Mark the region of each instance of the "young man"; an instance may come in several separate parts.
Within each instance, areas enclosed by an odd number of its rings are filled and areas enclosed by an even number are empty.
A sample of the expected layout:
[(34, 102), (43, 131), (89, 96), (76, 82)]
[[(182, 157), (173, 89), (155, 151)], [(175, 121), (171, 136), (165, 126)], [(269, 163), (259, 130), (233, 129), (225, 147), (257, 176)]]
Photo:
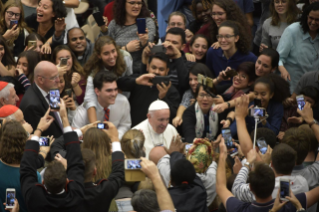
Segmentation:
[[(101, 71), (96, 74), (93, 80), (94, 90), (96, 97), (96, 114), (97, 120), (102, 121), (109, 121), (113, 123), (118, 130), (119, 134), (119, 138), (121, 139), (125, 132), (129, 130), (131, 126), (130, 105), (127, 99), (124, 95), (118, 93), (118, 88), (116, 82), (117, 78), (115, 74), (111, 72)], [(73, 119), (72, 126), (76, 128), (80, 128), (90, 123), (89, 121), (88, 114), (86, 108), (86, 101), (78, 107), (75, 115)]]

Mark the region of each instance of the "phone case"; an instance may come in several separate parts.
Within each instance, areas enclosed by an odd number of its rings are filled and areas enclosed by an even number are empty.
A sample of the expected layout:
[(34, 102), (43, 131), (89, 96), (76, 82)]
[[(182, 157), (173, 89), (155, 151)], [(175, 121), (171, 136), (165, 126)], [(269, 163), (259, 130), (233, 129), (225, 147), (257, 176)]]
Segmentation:
[(146, 32), (146, 23), (145, 18), (140, 18), (136, 19), (136, 20), (138, 28), (138, 33), (141, 34), (145, 34)]
[(98, 11), (99, 12), (96, 12), (92, 14), (98, 26), (102, 26), (106, 24), (105, 23), (103, 19), (103, 14), (102, 13)]

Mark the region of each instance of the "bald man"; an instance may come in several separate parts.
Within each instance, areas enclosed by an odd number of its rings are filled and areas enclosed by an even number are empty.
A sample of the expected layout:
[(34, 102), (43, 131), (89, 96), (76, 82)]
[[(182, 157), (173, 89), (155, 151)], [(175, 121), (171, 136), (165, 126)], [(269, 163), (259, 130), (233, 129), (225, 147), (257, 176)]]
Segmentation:
[[(27, 122), (30, 123), (34, 130), (37, 130), (37, 125), (48, 109), (49, 105), (48, 95), (50, 90), (57, 88), (57, 84), (59, 81), (58, 69), (53, 63), (46, 61), (42, 61), (35, 67), (34, 74), (34, 82), (27, 91), (24, 95), (20, 104), (20, 108), (22, 111)], [(50, 115), (54, 117), (54, 121), (51, 125), (46, 131), (42, 133), (42, 136), (50, 136), (52, 135), (56, 138), (60, 137), (63, 133), (63, 127), (60, 116), (58, 112), (50, 112)]]

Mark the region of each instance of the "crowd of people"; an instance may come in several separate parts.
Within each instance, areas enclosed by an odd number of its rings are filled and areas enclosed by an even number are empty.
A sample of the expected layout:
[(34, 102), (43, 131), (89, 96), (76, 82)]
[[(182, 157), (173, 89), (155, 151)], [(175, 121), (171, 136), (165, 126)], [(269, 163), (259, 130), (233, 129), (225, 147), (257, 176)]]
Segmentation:
[(93, 14), (101, 31), (95, 40), (89, 39), (82, 28), (83, 16), (74, 14), (74, 8), (79, 7), (80, 0), (1, 0), (0, 5), (0, 201), (0, 212), (54, 211), (167, 212), (179, 211), (186, 212), (228, 211), (233, 212), (319, 211), (319, 101), (319, 1), (309, 0), (97, 0), (89, 3), (101, 12)]

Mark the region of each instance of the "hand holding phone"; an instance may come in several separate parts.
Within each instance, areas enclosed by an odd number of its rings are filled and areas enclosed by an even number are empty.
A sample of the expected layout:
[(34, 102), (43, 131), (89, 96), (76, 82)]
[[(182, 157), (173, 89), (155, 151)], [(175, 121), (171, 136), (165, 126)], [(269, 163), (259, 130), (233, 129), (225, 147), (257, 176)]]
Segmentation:
[(280, 200), (285, 201), (290, 201), (284, 197), (286, 197), (286, 196), (290, 197), (290, 180), (285, 178), (281, 178), (280, 181)]
[(264, 154), (267, 152), (268, 148), (268, 144), (266, 142), (265, 138), (261, 137), (262, 138), (257, 139), (256, 144), (257, 142), (257, 145), (261, 153)]
[(225, 72), (226, 76), (226, 78), (231, 78), (237, 75), (238, 74), (236, 70), (232, 69), (228, 70)]
[(222, 135), (225, 141), (225, 142), (227, 149), (230, 149), (234, 147), (234, 145), (232, 139), (230, 128), (225, 128), (223, 129), (222, 130)]
[(106, 129), (107, 130), (108, 129), (108, 125), (104, 123), (98, 123), (97, 126), (98, 129)]
[(11, 20), (10, 23), (10, 27), (8, 28), (12, 29), (15, 25), (18, 25), (18, 20)]
[(265, 117), (266, 113), (265, 109), (263, 108), (257, 108), (253, 107), (255, 108), (251, 108), (249, 109), (250, 113), (249, 111), (250, 116), (255, 117)]
[(60, 93), (58, 89), (51, 89), (49, 93), (50, 94), (49, 97), (49, 103), (51, 108), (54, 109), (60, 109), (59, 103), (60, 104), (61, 104), (60, 99)]
[(15, 202), (16, 194), (15, 188), (7, 188), (6, 191), (6, 208), (13, 208), (15, 206)]
[(67, 63), (69, 58), (61, 58), (60, 61), (60, 67), (62, 67), (67, 66)]
[(296, 99), (299, 110), (303, 110), (304, 106), (305, 106), (305, 102), (304, 97), (303, 95), (300, 95), (296, 96)]
[(101, 27), (101, 26), (105, 25), (105, 23), (103, 19), (103, 14), (99, 11), (96, 12), (92, 14), (98, 26)]
[(125, 169), (132, 170), (138, 170), (142, 168), (140, 162), (141, 164), (141, 160), (139, 159), (125, 159)]

